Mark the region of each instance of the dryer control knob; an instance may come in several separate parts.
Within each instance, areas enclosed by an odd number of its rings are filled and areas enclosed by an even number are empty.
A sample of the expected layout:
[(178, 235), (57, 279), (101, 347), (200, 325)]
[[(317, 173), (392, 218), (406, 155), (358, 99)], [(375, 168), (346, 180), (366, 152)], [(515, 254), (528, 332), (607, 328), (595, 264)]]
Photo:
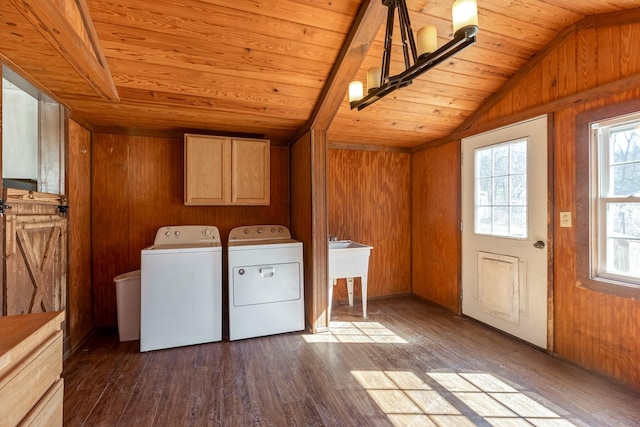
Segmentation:
[(261, 228), (258, 228), (257, 231), (258, 234), (261, 234), (265, 231)]
[(249, 232), (249, 229), (245, 228), (244, 230), (244, 234), (249, 234), (250, 230)]
[(174, 233), (176, 237), (179, 237), (181, 233), (179, 232), (181, 231), (175, 231), (175, 233)]
[(271, 228), (271, 233), (274, 234), (276, 233), (276, 229), (275, 228)]
[(206, 236), (210, 236), (212, 233), (213, 232), (209, 229), (204, 229), (203, 234)]
[(282, 233), (283, 232), (283, 228), (281, 227), (279, 227), (278, 230), (279, 233)]
[(165, 232), (165, 236), (170, 237), (171, 235), (171, 231), (169, 230)]

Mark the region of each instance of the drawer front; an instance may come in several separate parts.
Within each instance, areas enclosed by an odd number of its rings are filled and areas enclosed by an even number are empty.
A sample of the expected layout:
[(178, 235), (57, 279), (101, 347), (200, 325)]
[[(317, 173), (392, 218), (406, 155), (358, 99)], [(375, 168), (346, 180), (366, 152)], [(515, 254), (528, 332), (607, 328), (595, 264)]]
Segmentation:
[(47, 392), (32, 411), (27, 416), (19, 425), (22, 426), (44, 426), (51, 427), (63, 425), (63, 380), (61, 377)]
[(0, 377), (0, 420), (9, 425), (16, 425), (27, 415), (49, 389), (60, 377), (62, 370), (62, 356), (63, 352), (62, 331), (57, 331), (31, 352), (27, 354), (24, 358)]

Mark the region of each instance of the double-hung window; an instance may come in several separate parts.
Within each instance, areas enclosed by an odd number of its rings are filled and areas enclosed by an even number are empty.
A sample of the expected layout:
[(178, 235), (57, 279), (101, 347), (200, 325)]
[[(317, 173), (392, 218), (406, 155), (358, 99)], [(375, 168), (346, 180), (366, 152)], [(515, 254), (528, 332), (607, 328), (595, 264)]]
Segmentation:
[(590, 271), (592, 279), (633, 286), (640, 286), (640, 113), (623, 116), (591, 123), (590, 166), (590, 201)]

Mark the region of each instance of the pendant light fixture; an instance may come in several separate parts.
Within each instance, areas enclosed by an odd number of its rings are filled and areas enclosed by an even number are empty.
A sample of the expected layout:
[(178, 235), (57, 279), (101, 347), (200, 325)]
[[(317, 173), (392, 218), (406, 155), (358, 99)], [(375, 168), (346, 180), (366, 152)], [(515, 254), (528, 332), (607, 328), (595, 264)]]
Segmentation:
[[(394, 91), (407, 86), (411, 84), (415, 78), (469, 46), (475, 42), (478, 29), (478, 17), (476, 0), (454, 0), (452, 7), (454, 38), (442, 46), (437, 48), (437, 34), (435, 26), (427, 26), (420, 29), (415, 39), (411, 26), (406, 0), (381, 0), (384, 6), (388, 7), (383, 57), (381, 68), (371, 68), (367, 74), (367, 94), (363, 94), (362, 82), (351, 82), (349, 88), (349, 99), (351, 108), (361, 110)], [(389, 77), (393, 33), (396, 10), (397, 10), (404, 58), (405, 71)], [(359, 94), (352, 93), (352, 86), (359, 87)]]

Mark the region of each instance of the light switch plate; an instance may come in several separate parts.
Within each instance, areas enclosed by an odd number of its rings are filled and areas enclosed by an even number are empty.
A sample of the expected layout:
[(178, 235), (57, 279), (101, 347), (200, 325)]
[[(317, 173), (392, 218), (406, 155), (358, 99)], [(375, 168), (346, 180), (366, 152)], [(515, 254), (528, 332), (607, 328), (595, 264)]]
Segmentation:
[(572, 227), (572, 217), (571, 212), (560, 212), (560, 227)]

